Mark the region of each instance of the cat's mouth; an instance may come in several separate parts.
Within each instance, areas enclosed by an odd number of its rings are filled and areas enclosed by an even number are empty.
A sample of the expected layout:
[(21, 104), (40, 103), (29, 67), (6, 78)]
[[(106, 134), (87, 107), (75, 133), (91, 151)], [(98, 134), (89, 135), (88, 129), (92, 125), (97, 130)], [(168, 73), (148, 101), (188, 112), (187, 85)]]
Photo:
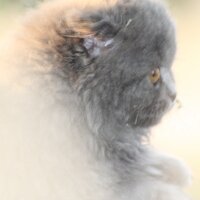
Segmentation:
[(139, 116), (139, 115), (133, 118), (132, 119), (130, 123), (131, 126), (134, 127), (150, 127), (155, 125), (159, 123), (162, 118), (163, 115), (159, 114), (160, 115), (156, 114), (157, 115), (153, 114), (150, 113), (148, 114), (144, 117), (143, 116)]
[(157, 124), (161, 121), (162, 118), (165, 114), (167, 112), (173, 107), (174, 103), (173, 103), (160, 102), (156, 104), (156, 105), (143, 108), (139, 109), (140, 110), (135, 110), (133, 111), (129, 120), (129, 124), (133, 127), (149, 127), (153, 126)]

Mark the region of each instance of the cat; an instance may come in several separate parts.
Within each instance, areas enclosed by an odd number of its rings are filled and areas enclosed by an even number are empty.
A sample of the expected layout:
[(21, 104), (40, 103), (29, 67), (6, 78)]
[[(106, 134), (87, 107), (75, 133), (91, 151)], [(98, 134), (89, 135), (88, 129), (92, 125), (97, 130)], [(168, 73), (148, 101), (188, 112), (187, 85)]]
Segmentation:
[(190, 182), (190, 172), (182, 161), (155, 151), (149, 143), (149, 135), (151, 127), (159, 123), (166, 112), (173, 106), (176, 96), (175, 84), (171, 68), (176, 50), (175, 28), (172, 20), (162, 3), (148, 0), (116, 1), (82, 3), (57, 0), (44, 3), (36, 9), (27, 14), (24, 21), (14, 34), (1, 52), (0, 99), (1, 116), (0, 121), (0, 199), (5, 200), (40, 200), (44, 199), (53, 200), (175, 200), (186, 200), (190, 199), (181, 190)]

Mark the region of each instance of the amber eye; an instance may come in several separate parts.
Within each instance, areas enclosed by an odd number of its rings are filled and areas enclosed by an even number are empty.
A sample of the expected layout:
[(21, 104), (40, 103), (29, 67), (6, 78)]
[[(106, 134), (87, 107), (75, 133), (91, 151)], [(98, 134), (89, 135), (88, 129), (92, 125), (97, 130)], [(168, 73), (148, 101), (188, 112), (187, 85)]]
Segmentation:
[(156, 84), (160, 79), (160, 69), (158, 68), (154, 68), (156, 69), (152, 70), (150, 76), (149, 74), (150, 81), (154, 84)]

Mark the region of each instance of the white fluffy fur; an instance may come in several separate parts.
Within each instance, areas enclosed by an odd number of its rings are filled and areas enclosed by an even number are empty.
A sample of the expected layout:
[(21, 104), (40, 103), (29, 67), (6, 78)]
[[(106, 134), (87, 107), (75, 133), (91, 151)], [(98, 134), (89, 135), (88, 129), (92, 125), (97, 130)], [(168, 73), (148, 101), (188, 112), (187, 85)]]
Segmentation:
[[(81, 120), (76, 123), (77, 126), (70, 126), (75, 122), (69, 123), (76, 118), (76, 100), (73, 96), (70, 102), (66, 102), (60, 105), (52, 100), (53, 90), (50, 94), (48, 90), (42, 83), (37, 82), (38, 87), (34, 85), (34, 93), (32, 88), (27, 85), (34, 84), (33, 78), (26, 77), (27, 81), (30, 78), (29, 83), (23, 87), (20, 83), (24, 77), (14, 78), (3, 85), (1, 80), (0, 93), (1, 91), (0, 106), (1, 114), (0, 123), (0, 199), (5, 200), (21, 200), (19, 199), (40, 200), (44, 199), (53, 200), (63, 199), (75, 200), (80, 199), (84, 200), (103, 199), (108, 198), (110, 193), (108, 189), (110, 182), (110, 177), (106, 178), (105, 174), (107, 173), (103, 166), (90, 166), (94, 162), (89, 152), (87, 151), (85, 143), (87, 139), (87, 128)], [(43, 88), (47, 89), (45, 95), (41, 97)], [(95, 168), (92, 171), (91, 167)], [(70, 101), (69, 97), (67, 101)]]

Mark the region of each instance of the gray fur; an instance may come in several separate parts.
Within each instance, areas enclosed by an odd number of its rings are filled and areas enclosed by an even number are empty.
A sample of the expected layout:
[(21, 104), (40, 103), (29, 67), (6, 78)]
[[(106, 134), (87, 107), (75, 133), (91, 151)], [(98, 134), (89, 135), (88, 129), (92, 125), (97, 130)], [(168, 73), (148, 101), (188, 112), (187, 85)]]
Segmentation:
[[(173, 77), (171, 71), (171, 67), (175, 52), (176, 47), (175, 42), (175, 32), (173, 24), (165, 10), (161, 5), (147, 1), (137, 1), (133, 3), (118, 4), (114, 8), (110, 8), (93, 13), (81, 16), (83, 20), (92, 20), (92, 27), (97, 39), (100, 34), (104, 41), (113, 38), (112, 46), (105, 50), (90, 63), (95, 71), (89, 73), (90, 77), (84, 76), (84, 80), (80, 77), (82, 85), (79, 89), (79, 94), (83, 101), (86, 112), (88, 123), (100, 146), (105, 146), (105, 151), (109, 160), (114, 162), (113, 166), (117, 169), (120, 176), (125, 179), (131, 176), (134, 167), (138, 165), (137, 160), (145, 155), (145, 147), (141, 144), (143, 137), (147, 136), (149, 128), (159, 122), (161, 118), (175, 100), (170, 98), (175, 95), (175, 89)], [(154, 85), (150, 82), (148, 76), (155, 67), (160, 67), (162, 77), (158, 84)], [(89, 54), (93, 59), (93, 53)]]

